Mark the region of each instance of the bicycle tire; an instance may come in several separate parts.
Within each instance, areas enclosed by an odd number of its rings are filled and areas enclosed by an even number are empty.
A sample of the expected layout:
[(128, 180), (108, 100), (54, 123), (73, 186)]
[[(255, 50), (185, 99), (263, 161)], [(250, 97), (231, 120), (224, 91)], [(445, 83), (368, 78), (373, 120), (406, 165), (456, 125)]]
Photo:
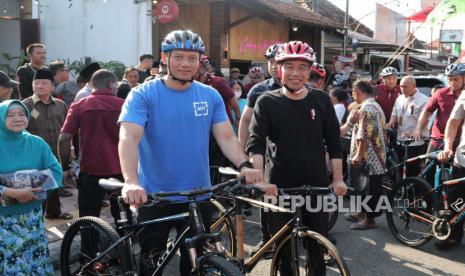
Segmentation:
[[(81, 230), (86, 229), (88, 230), (93, 229), (99, 234), (100, 239), (104, 238), (107, 243), (107, 247), (119, 239), (119, 236), (113, 227), (103, 220), (99, 218), (89, 216), (80, 218), (71, 224), (71, 225), (64, 235), (60, 251), (60, 262), (61, 272), (63, 276), (76, 275), (75, 273), (71, 272), (72, 260), (73, 256), (71, 255), (72, 251), (73, 240), (74, 240)], [(121, 275), (131, 270), (130, 259), (126, 246), (126, 243), (122, 243), (113, 250), (109, 252), (116, 256), (117, 260), (117, 268), (121, 273)], [(78, 270), (83, 266), (79, 265), (77, 269)], [(78, 256), (78, 261), (80, 264), (80, 256)], [(118, 275), (111, 271), (112, 275)], [(94, 274), (99, 275), (98, 271)], [(115, 261), (115, 259), (111, 259), (111, 261)], [(104, 262), (100, 262), (101, 265)]]
[[(433, 226), (425, 223), (419, 225), (425, 225), (424, 235), (419, 235), (422, 233), (415, 230), (410, 231), (410, 221), (416, 221), (421, 222), (413, 218), (404, 211), (408, 211), (414, 213), (427, 212), (431, 214), (433, 210), (433, 198), (431, 193), (428, 193), (432, 188), (430, 184), (421, 178), (413, 177), (404, 178), (399, 184), (395, 185), (390, 198), (393, 209), (392, 212), (387, 212), (386, 217), (389, 228), (397, 240), (406, 245), (412, 247), (418, 247), (428, 242), (432, 237), (431, 232)], [(407, 208), (402, 207), (396, 208), (397, 205), (404, 204), (404, 202), (409, 202), (413, 199), (418, 200), (422, 204), (421, 208), (417, 208), (408, 204)], [(419, 234), (418, 238), (411, 238), (399, 231), (403, 229), (407, 230), (407, 233)], [(398, 216), (394, 213), (398, 208), (400, 212), (398, 217), (407, 224), (401, 225), (394, 219)]]
[[(203, 257), (203, 258), (198, 271), (198, 275), (213, 275), (236, 276), (241, 276), (245, 275), (239, 268), (239, 267), (234, 264), (226, 259), (217, 255), (207, 255)], [(211, 274), (215, 272), (221, 274)]]
[[(227, 209), (217, 200), (211, 199), (212, 206), (215, 208), (219, 215), (219, 219), (224, 217), (224, 222), (220, 224), (216, 225), (214, 223), (218, 221), (213, 222), (210, 228), (210, 233), (215, 233), (219, 229), (226, 232), (226, 236), (229, 240), (229, 244), (225, 245), (225, 250), (224, 254), (228, 257), (233, 258), (231, 257), (236, 257), (237, 253), (237, 245), (236, 230), (232, 218), (227, 214)], [(210, 245), (211, 249), (214, 247)]]
[[(314, 240), (321, 246), (322, 246), (327, 253), (332, 257), (339, 271), (339, 275), (347, 276), (351, 275), (347, 265), (340, 254), (335, 246), (326, 238), (322, 235), (316, 232), (307, 230), (302, 233), (302, 237)], [(288, 252), (284, 251), (290, 241), (292, 234), (290, 234), (282, 240), (278, 245), (272, 260), (271, 267), (270, 276), (278, 276), (279, 270), (279, 264), (282, 254), (288, 254)], [(306, 264), (310, 264), (310, 260), (306, 260)], [(307, 273), (303, 275), (308, 275)]]

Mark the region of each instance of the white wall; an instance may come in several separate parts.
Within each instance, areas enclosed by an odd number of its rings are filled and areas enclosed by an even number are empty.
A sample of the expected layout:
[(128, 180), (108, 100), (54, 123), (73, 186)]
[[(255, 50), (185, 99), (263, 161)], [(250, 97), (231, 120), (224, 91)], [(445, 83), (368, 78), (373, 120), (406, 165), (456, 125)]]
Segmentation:
[(147, 15), (147, 11), (151, 8), (149, 0), (135, 5), (133, 0), (86, 0), (72, 1), (40, 0), (40, 5), (34, 8), (39, 9), (38, 16), (40, 18), (41, 40), (47, 47), (47, 58), (48, 62), (55, 59), (69, 58), (71, 62), (85, 56), (89, 56), (100, 61), (107, 61), (114, 60), (122, 62), (128, 66), (137, 64), (139, 55), (152, 52), (152, 24), (151, 17)]
[[(20, 42), (21, 41), (20, 36), (20, 20), (14, 20), (0, 19), (0, 64), (6, 64), (7, 60), (3, 58), (3, 53), (8, 53), (12, 57), (19, 56), (21, 47)], [(17, 59), (11, 62), (10, 67), (16, 68), (18, 61)], [(14, 72), (9, 72), (12, 73), (14, 74)]]

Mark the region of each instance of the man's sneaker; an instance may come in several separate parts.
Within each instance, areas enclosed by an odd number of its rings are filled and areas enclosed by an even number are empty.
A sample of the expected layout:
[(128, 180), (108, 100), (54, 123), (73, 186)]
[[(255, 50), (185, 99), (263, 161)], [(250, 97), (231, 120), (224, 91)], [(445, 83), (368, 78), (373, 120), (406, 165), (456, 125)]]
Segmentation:
[[(254, 255), (265, 245), (267, 241), (262, 240), (262, 241), (258, 242), (260, 243), (258, 244), (249, 251), (249, 256), (253, 256)], [(263, 258), (267, 260), (272, 258), (274, 254), (274, 246), (267, 250), (263, 256)]]

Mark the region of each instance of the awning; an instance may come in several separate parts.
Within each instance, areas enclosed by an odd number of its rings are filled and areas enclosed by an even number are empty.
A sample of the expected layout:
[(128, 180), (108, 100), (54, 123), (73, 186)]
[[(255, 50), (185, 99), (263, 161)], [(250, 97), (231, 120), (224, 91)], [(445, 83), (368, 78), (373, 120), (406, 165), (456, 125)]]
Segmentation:
[(405, 20), (407, 20), (415, 22), (425, 22), (429, 14), (434, 8), (436, 6), (432, 5), (410, 16), (405, 18)]
[(438, 61), (427, 58), (423, 56), (419, 56), (411, 55), (410, 58), (410, 66), (414, 67), (415, 68), (419, 68), (423, 70), (440, 69), (445, 69), (447, 66), (447, 64), (442, 63)]

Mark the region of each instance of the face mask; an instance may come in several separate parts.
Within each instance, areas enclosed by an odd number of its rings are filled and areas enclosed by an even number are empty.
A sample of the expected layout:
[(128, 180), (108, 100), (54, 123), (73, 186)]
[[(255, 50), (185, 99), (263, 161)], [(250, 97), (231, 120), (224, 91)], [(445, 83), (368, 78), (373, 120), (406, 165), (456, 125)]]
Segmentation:
[(234, 92), (236, 97), (239, 98), (241, 97), (242, 93), (242, 91), (237, 91), (235, 92)]

